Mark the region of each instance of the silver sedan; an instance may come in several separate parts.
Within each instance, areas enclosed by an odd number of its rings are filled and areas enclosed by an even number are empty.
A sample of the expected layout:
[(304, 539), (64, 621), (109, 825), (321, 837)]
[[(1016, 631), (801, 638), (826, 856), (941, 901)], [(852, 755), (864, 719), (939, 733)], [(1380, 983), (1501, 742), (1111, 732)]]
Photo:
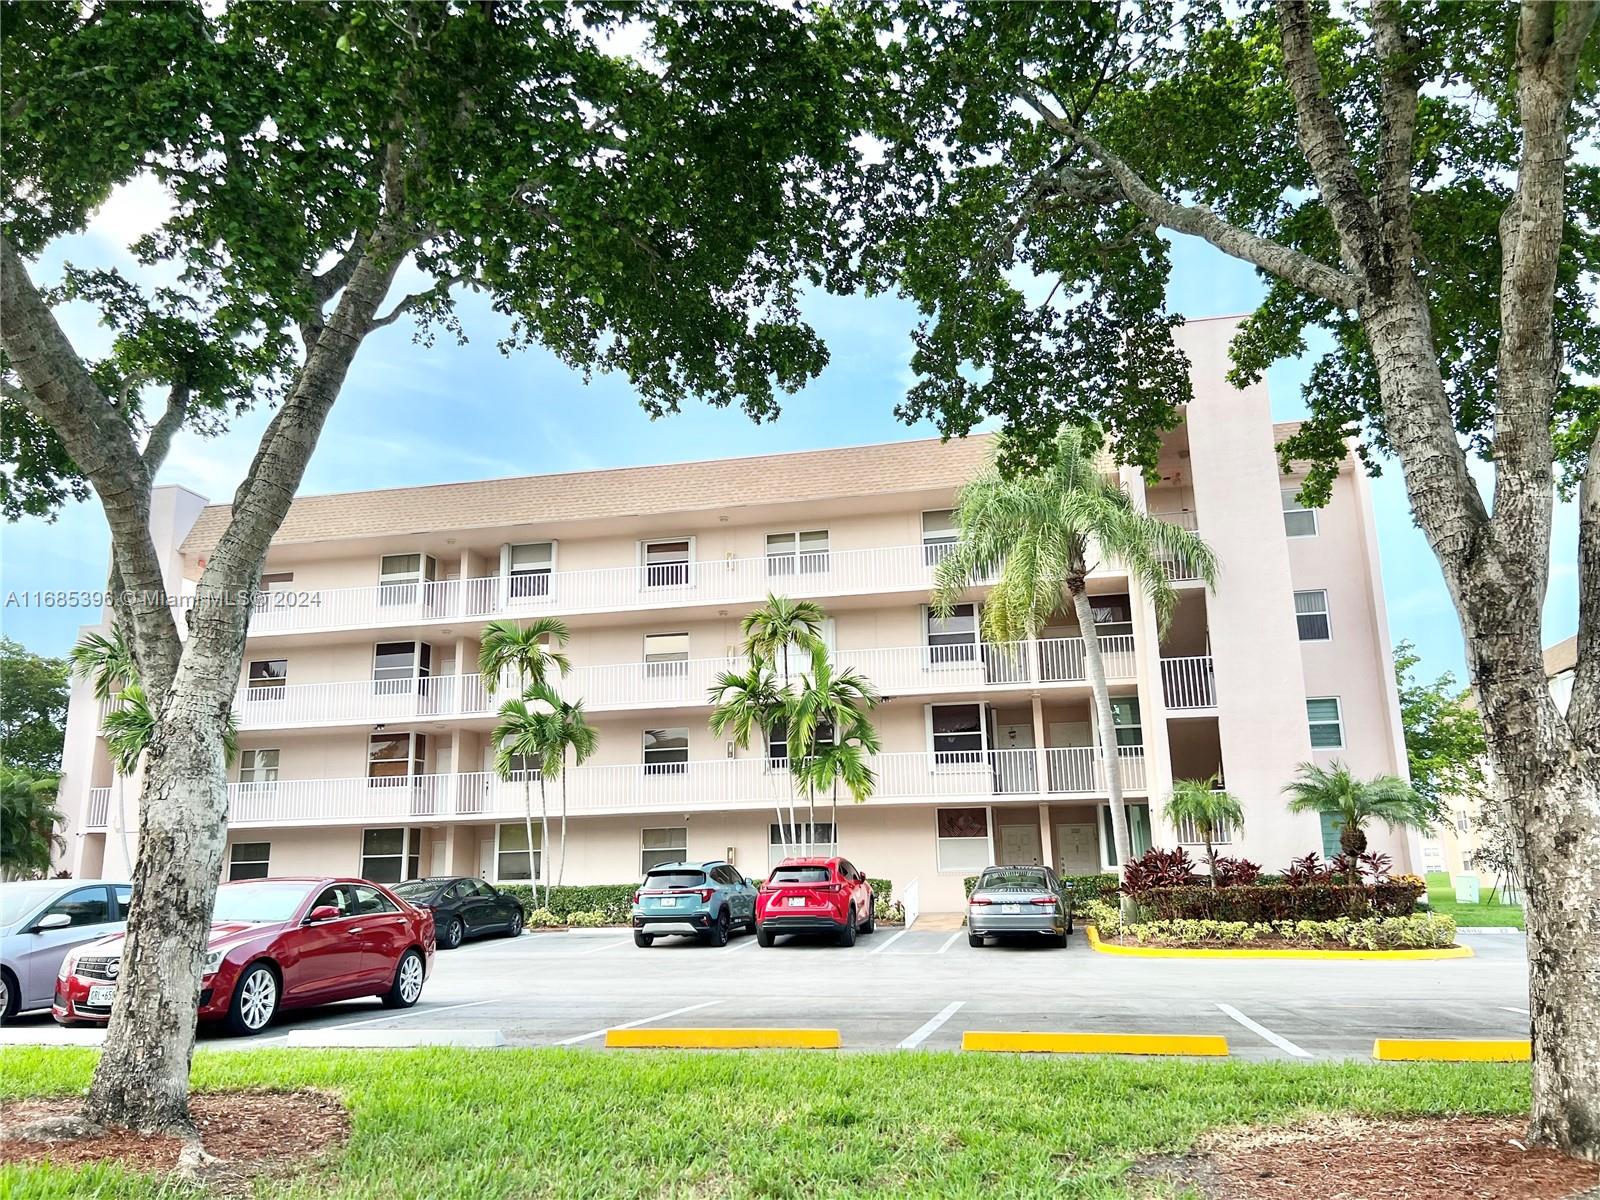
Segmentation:
[(69, 951), (124, 929), (132, 888), (126, 881), (56, 879), (0, 883), (0, 1021), (22, 1012), (51, 1007), (59, 967)]
[(986, 937), (1007, 934), (1042, 936), (1055, 946), (1064, 947), (1072, 928), (1071, 902), (1054, 871), (1047, 867), (1029, 866), (996, 866), (985, 869), (977, 881), (968, 902), (967, 919), (970, 946), (983, 947)]

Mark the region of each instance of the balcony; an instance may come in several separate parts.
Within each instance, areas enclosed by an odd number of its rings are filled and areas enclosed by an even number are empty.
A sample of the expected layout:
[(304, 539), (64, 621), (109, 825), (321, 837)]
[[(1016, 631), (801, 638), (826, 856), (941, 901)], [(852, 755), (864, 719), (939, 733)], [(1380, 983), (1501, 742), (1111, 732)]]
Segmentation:
[[(509, 681), (495, 699), (489, 696), (478, 674), (394, 680), (369, 680), (247, 688), (237, 694), (233, 707), (240, 729), (311, 727), (493, 717), (501, 702), (521, 689)], [(1024, 642), (838, 651), (833, 655), (838, 666), (856, 669), (884, 694), (960, 694), (1087, 681), (1083, 644), (1079, 637)], [(590, 711), (709, 706), (709, 692), (720, 672), (744, 670), (747, 660), (738, 657), (580, 666), (556, 682), (557, 690), (568, 700), (582, 700)], [(1134, 679), (1137, 665), (1132, 635), (1101, 637), (1102, 661), (1109, 681)], [(115, 704), (115, 699), (101, 704), (101, 722)]]
[(1216, 689), (1212, 656), (1204, 655), (1161, 659), (1161, 673), (1166, 707), (1170, 710), (1212, 709), (1216, 707)]
[(102, 830), (107, 827), (112, 788), (107, 787), (90, 789), (85, 810), (83, 825), (86, 830)]
[[(489, 772), (416, 776), (381, 782), (355, 778), (229, 784), (230, 826), (358, 824), (381, 822), (514, 819), (523, 815), (527, 788), (538, 806), (537, 778), (504, 780)], [(879, 783), (870, 804), (1105, 796), (1105, 772), (1097, 747), (1059, 747), (1039, 753), (1028, 749), (946, 754), (920, 752), (880, 754), (871, 759)], [(789, 798), (787, 770), (756, 758), (700, 761), (677, 764), (585, 766), (568, 770), (567, 811), (574, 816), (764, 808)], [(1119, 752), (1123, 788), (1133, 793), (1145, 789), (1143, 748), (1123, 747)], [(551, 784), (549, 804), (556, 808), (555, 784)], [(1039, 788), (1041, 760), (1047, 787)]]
[(918, 544), (898, 547), (830, 551), (800, 557), (806, 560), (798, 570), (793, 555), (566, 571), (510, 579), (500, 576), (300, 592), (289, 590), (259, 595), (249, 632), (253, 636), (527, 616), (678, 608), (760, 602), (772, 590), (811, 597), (931, 590), (935, 566), (944, 555), (943, 546)]

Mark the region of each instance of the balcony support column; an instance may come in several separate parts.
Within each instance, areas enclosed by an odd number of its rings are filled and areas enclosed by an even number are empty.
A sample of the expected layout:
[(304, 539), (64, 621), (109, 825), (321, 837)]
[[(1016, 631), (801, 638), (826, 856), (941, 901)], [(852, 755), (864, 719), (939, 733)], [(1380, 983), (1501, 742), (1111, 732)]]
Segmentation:
[[(1042, 699), (1036, 691), (1031, 698), (1032, 719), (1035, 743), (1035, 764), (1037, 791), (1042, 795), (1047, 795), (1050, 790), (1048, 751), (1046, 744), (1046, 727), (1044, 719)], [(1038, 641), (1034, 640), (1032, 646), (1036, 654)], [(1048, 831), (1043, 835), (1048, 842)]]
[(1055, 868), (1055, 857), (1053, 853), (1053, 831), (1050, 816), (1050, 805), (1046, 802), (1041, 802), (1038, 807), (1039, 823), (1041, 834), (1041, 853), (1042, 865)]

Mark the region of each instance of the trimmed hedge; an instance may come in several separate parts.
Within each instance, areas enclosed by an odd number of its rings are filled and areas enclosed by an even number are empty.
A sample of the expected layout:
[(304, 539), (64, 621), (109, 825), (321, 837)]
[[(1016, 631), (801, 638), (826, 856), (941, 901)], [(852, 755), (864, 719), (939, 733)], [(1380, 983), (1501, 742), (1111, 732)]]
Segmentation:
[[(1116, 874), (1102, 873), (1101, 874), (1068, 876), (1061, 877), (1063, 884), (1070, 884), (1074, 909), (1080, 909), (1088, 902), (1116, 894), (1119, 884)], [(963, 881), (965, 896), (970, 897), (979, 876), (966, 876)]]
[(1439, 949), (1455, 944), (1456, 928), (1453, 918), (1435, 913), (1417, 913), (1401, 916), (1340, 917), (1326, 920), (1290, 920), (1259, 922), (1188, 919), (1143, 921), (1122, 926), (1116, 905), (1095, 900), (1085, 915), (1103, 940), (1142, 945), (1170, 947), (1246, 947), (1254, 945), (1311, 948), (1345, 947), (1354, 950)]
[[(624, 884), (551, 886), (547, 910), (550, 920), (546, 923), (563, 925), (574, 924), (629, 924), (631, 917), (631, 899), (639, 884)], [(532, 914), (542, 906), (544, 890), (541, 885), (536, 896), (534, 888), (526, 884), (499, 885), (498, 890), (518, 900), (532, 925), (540, 924), (532, 919)], [(602, 919), (596, 920), (593, 914), (599, 914)]]
[(1252, 923), (1303, 920), (1322, 921), (1342, 918), (1399, 917), (1411, 915), (1424, 888), (1409, 880), (1394, 880), (1372, 885), (1350, 885), (1323, 883), (1289, 886), (1282, 884), (1258, 884), (1215, 888), (1205, 885), (1147, 888), (1134, 897), (1143, 919), (1162, 921), (1201, 920)]

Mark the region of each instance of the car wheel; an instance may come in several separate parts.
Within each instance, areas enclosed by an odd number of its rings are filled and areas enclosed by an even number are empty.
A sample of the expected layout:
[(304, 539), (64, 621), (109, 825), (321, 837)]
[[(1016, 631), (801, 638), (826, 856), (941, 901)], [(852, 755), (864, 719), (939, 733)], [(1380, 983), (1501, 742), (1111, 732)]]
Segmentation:
[(654, 944), (654, 935), (639, 930), (635, 930), (633, 936), (634, 944), (638, 947), (647, 948)]
[(853, 908), (848, 915), (845, 925), (838, 934), (838, 944), (842, 947), (850, 947), (855, 945), (857, 938), (857, 927)]
[(756, 934), (759, 947), (772, 947), (775, 942), (775, 935), (769, 930), (764, 929), (757, 925)]
[(237, 982), (226, 1020), (229, 1031), (240, 1036), (252, 1036), (264, 1030), (274, 1018), (280, 1001), (280, 991), (276, 973), (266, 963), (257, 963), (246, 970)]
[(870, 935), (875, 933), (876, 925), (875, 902), (869, 910), (867, 919), (862, 929), (862, 933)]
[(985, 939), (983, 935), (975, 933), (969, 932), (968, 938), (969, 946), (980, 948), (985, 945)]
[(507, 935), (514, 938), (520, 936), (523, 930), (525, 919), (520, 910), (514, 914), (507, 928)]
[(1052, 944), (1057, 948), (1066, 948), (1068, 944), (1068, 934), (1063, 932), (1052, 939)]
[(440, 940), (441, 947), (445, 949), (455, 949), (461, 944), (464, 934), (464, 925), (459, 917), (454, 917), (448, 923), (445, 929), (444, 935)]
[(706, 938), (709, 944), (715, 947), (723, 947), (727, 945), (730, 935), (730, 921), (727, 909), (722, 909), (718, 914)]
[(9, 970), (0, 969), (0, 1021), (9, 1021), (17, 1014), (20, 1003), (20, 994), (16, 980)]
[(1072, 912), (1069, 911), (1067, 919), (1066, 933), (1069, 935), (1074, 932), (1074, 921)]
[(389, 990), (382, 997), (383, 1006), (393, 1008), (407, 1008), (413, 1006), (420, 997), (423, 987), (425, 972), (422, 956), (414, 948), (405, 952), (397, 966), (393, 982)]

